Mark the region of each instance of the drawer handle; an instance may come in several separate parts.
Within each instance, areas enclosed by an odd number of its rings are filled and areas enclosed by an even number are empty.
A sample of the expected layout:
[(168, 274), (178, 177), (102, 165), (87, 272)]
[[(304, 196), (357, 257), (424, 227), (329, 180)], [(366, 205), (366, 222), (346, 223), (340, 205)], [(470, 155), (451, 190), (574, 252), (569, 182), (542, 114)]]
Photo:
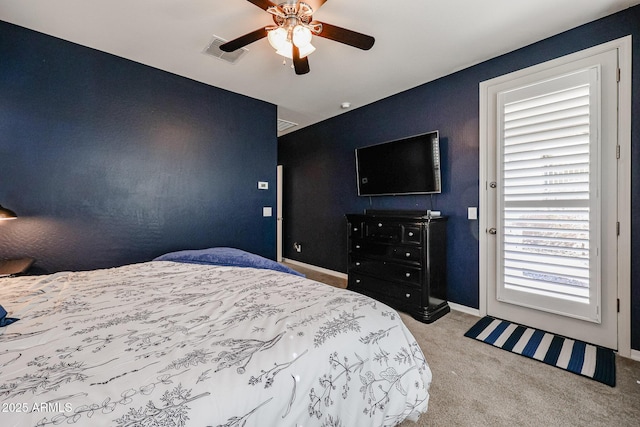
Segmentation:
[(378, 227), (382, 227), (384, 225), (382, 223), (378, 223)]
[(404, 275), (408, 278), (411, 277), (411, 273), (407, 273)]
[(356, 283), (360, 283), (362, 281), (360, 279), (356, 279)]
[(360, 245), (356, 245), (355, 247), (356, 249), (360, 249)]
[(412, 254), (408, 252), (404, 255), (407, 257), (410, 257), (411, 255)]
[(358, 230), (358, 228), (356, 227), (352, 229), (354, 230), (353, 231), (357, 232)]
[(409, 293), (405, 294), (406, 299), (407, 298), (410, 298), (411, 294)]
[(356, 266), (360, 266), (362, 264), (360, 262), (356, 262), (355, 264)]
[(411, 237), (413, 237), (414, 233), (412, 232), (408, 232), (408, 236)]

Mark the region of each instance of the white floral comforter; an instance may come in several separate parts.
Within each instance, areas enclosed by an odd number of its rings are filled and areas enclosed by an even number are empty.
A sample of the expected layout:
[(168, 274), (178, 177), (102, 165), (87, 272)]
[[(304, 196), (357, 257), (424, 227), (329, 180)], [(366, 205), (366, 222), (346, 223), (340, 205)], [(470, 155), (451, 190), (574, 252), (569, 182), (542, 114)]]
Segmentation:
[(19, 321), (0, 329), (0, 423), (3, 427), (56, 425), (105, 426), (393, 426), (407, 418), (415, 419), (427, 409), (431, 372), (418, 345), (393, 309), (368, 297), (284, 273), (250, 268), (222, 267), (155, 261), (110, 269), (82, 272), (0, 279), (0, 304)]

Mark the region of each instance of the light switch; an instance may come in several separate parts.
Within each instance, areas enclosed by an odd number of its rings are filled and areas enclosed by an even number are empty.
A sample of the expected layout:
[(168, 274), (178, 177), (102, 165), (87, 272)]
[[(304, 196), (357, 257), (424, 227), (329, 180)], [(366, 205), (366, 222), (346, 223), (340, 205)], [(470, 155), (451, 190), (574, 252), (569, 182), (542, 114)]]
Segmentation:
[(272, 207), (263, 207), (263, 217), (271, 217), (272, 215)]
[(258, 189), (263, 190), (267, 190), (268, 188), (268, 182), (258, 181)]
[(478, 218), (478, 216), (477, 207), (468, 207), (468, 219), (471, 220), (477, 220)]

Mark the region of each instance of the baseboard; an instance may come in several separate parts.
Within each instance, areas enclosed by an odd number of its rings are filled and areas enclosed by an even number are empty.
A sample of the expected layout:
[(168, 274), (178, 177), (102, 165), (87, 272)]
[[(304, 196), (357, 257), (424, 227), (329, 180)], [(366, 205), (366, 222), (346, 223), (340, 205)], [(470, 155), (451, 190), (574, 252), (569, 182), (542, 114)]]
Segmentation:
[(477, 309), (456, 303), (448, 302), (448, 304), (452, 310), (458, 311), (461, 312), (479, 317), (481, 317), (479, 309)]
[(638, 350), (634, 350), (632, 349), (631, 351), (630, 358), (637, 361), (640, 361), (640, 351)]
[(283, 258), (283, 262), (290, 263), (288, 264), (296, 265), (325, 274), (347, 280), (348, 279), (348, 275), (344, 273), (338, 272), (313, 265), (304, 263), (299, 261)]

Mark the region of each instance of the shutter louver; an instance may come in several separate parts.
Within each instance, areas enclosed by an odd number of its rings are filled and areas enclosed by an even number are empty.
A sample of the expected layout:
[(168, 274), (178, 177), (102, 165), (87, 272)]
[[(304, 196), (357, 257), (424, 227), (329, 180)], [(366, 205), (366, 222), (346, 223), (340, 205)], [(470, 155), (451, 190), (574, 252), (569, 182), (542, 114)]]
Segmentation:
[(590, 253), (590, 128), (590, 87), (588, 82), (541, 95), (504, 102), (503, 107), (503, 235), (503, 278), (505, 288), (580, 302), (589, 303)]

